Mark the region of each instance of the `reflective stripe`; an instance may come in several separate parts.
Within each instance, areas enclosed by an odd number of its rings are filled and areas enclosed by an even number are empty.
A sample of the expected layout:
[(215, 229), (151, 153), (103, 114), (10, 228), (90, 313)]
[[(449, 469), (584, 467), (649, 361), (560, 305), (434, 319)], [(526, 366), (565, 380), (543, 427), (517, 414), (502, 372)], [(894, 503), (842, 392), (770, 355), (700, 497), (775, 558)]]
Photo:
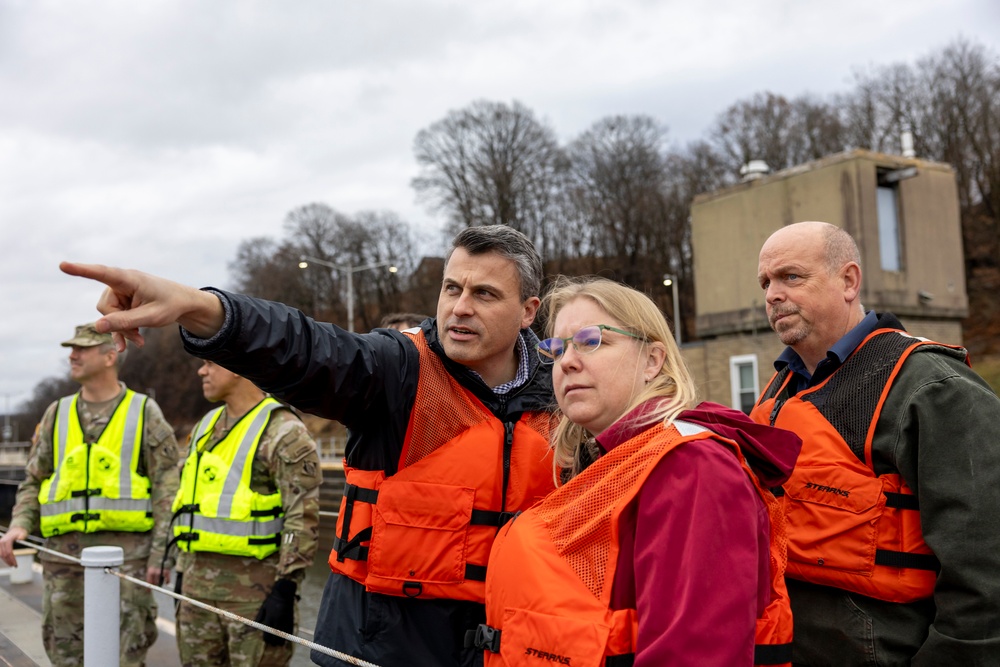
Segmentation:
[(279, 533), (283, 527), (283, 518), (276, 518), (266, 521), (243, 521), (221, 518), (210, 518), (196, 513), (193, 517), (192, 530), (201, 531), (238, 537), (267, 536)]
[(83, 511), (86, 509), (86, 499), (81, 496), (58, 502), (52, 503), (44, 503), (40, 504), (40, 508), (41, 516), (53, 516), (64, 513), (69, 513)]
[(224, 406), (210, 411), (199, 421), (191, 438), (190, 449), (196, 450), (200, 441), (204, 438), (211, 429), (218, 416), (224, 408)]
[(90, 498), (89, 510), (125, 511), (146, 512), (152, 512), (152, 506), (151, 499), (112, 499), (99, 496)]
[[(145, 402), (145, 396), (134, 394), (131, 398), (125, 420), (120, 456), (121, 460), (119, 482), (119, 497), (126, 498), (132, 496), (132, 471), (138, 468), (133, 460), (137, 453), (137, 448), (141, 435), (137, 432)], [(123, 400), (130, 400), (127, 393)]]
[(675, 420), (673, 423), (674, 427), (679, 431), (682, 436), (688, 436), (695, 435), (699, 433), (710, 432), (708, 428), (693, 423), (681, 420)]
[(67, 442), (71, 409), (75, 409), (77, 394), (60, 399), (58, 406), (56, 419), (57, 429), (56, 437), (53, 446), (53, 474), (49, 492), (49, 501), (54, 503), (59, 483), (61, 468), (61, 461)]
[(230, 516), (232, 512), (232, 505), (241, 482), (246, 466), (250, 464), (249, 453), (255, 450), (255, 445), (272, 410), (282, 407), (275, 401), (266, 405), (261, 408), (248, 428), (242, 440), (239, 445), (231, 464), (221, 493), (216, 514), (220, 516)]

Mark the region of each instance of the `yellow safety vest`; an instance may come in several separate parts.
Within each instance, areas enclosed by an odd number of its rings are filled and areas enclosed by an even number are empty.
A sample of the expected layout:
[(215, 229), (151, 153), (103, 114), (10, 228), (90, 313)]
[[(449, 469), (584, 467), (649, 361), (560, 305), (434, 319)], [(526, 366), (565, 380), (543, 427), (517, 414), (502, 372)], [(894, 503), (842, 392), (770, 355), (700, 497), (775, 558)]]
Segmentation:
[(72, 532), (124, 531), (145, 533), (153, 527), (153, 519), (149, 477), (137, 473), (141, 452), (146, 396), (126, 389), (125, 394), (96, 443), (86, 443), (77, 410), (79, 393), (59, 399), (53, 433), (53, 474), (42, 482), (39, 492), (42, 534), (46, 537)]
[(208, 413), (199, 423), (192, 434), (189, 452), (182, 471), (180, 485), (173, 507), (175, 521), (173, 535), (180, 548), (189, 552), (203, 551), (262, 559), (279, 550), (283, 521), (283, 511), (280, 491), (265, 496), (251, 490), (252, 461), (272, 411), (283, 406), (276, 400), (269, 397), (259, 403), (238, 421), (229, 433), (210, 450), (204, 449), (224, 408), (218, 408)]

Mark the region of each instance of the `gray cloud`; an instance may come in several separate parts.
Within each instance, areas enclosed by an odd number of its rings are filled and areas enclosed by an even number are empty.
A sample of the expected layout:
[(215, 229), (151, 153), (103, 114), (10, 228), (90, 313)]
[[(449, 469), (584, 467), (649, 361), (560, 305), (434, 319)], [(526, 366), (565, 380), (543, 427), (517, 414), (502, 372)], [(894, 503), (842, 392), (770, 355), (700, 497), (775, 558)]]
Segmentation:
[(822, 95), (849, 88), (852, 67), (914, 60), (962, 35), (996, 48), (1000, 39), (1000, 6), (993, 0), (844, 1), (832, 6), (782, 0), (718, 0), (709, 4), (648, 0), (458, 2), (454, 0), (284, 3), (226, 0), (56, 2), (0, 0), (0, 306), (0, 347), (5, 351), (0, 393), (21, 401), (40, 378), (65, 373), (65, 351), (58, 346), (77, 323), (93, 319), (100, 286), (62, 276), (56, 266), (62, 258), (137, 267), (194, 285), (228, 285), (227, 265), (242, 238), (280, 235), (283, 216), (296, 206), (319, 200), (343, 211), (393, 209), (434, 241), (441, 222), (416, 203), (408, 182), (416, 172), (411, 146), (417, 130), (476, 99), (521, 100), (568, 140), (606, 114), (645, 113), (669, 125), (671, 140), (681, 143), (701, 137), (717, 113), (739, 98), (766, 89), (792, 96), (810, 92)]

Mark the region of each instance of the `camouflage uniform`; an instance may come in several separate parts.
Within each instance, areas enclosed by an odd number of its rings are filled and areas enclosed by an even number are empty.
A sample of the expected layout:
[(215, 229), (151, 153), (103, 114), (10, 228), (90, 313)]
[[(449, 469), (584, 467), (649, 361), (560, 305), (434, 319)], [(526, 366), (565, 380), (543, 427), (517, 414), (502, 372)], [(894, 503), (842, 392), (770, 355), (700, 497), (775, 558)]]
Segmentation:
[[(125, 562), (120, 571), (145, 580), (147, 567), (161, 568), (172, 511), (172, 503), (179, 485), (177, 442), (156, 401), (151, 398), (146, 400), (139, 473), (150, 478), (154, 520), (153, 530), (146, 532), (103, 531), (91, 533), (71, 532), (50, 537), (45, 541), (48, 548), (79, 558), (83, 549), (92, 546), (119, 546), (123, 548)], [(83, 661), (83, 569), (81, 565), (41, 552), (44, 585), (42, 634), (46, 651), (54, 667), (78, 667)], [(12, 512), (11, 526), (21, 526), (30, 533), (37, 533), (40, 525), (39, 489), (43, 481), (53, 474), (53, 447), (52, 438), (57, 402), (49, 406), (35, 432), (26, 468), (26, 477), (18, 489), (16, 504)], [(157, 607), (150, 590), (121, 580), (121, 627), (120, 664), (124, 667), (144, 665), (146, 652), (157, 637), (156, 619)], [(125, 385), (121, 384), (122, 391), (115, 399), (102, 402), (86, 402), (81, 396), (78, 401), (79, 420), (87, 442), (96, 442), (124, 395)]]
[[(280, 551), (262, 559), (205, 552), (179, 552), (178, 568), (183, 575), (182, 594), (253, 620), (277, 578), (286, 578), (301, 584), (318, 546), (319, 492), (322, 476), (316, 446), (303, 423), (288, 408), (273, 411), (258, 446), (252, 465), (251, 488), (258, 493), (271, 494), (280, 489), (284, 516)], [(264, 645), (262, 632), (182, 601), (177, 611), (177, 641), (183, 665), (284, 666), (291, 660), (294, 644), (289, 642), (281, 646)], [(206, 450), (211, 449), (228, 434), (220, 418), (206, 444)]]

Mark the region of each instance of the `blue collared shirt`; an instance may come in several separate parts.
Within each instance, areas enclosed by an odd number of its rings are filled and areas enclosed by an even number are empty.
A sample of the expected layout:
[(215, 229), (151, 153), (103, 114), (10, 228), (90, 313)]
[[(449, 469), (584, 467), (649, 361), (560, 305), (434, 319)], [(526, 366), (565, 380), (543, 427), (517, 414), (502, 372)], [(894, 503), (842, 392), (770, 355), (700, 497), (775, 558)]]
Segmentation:
[(878, 317), (874, 311), (868, 311), (863, 320), (835, 343), (828, 351), (826, 357), (817, 366), (814, 372), (810, 374), (802, 359), (791, 347), (787, 347), (774, 362), (775, 371), (780, 371), (787, 367), (794, 373), (789, 380), (789, 388), (795, 393), (818, 384), (831, 375), (863, 341), (871, 333), (876, 330)]

